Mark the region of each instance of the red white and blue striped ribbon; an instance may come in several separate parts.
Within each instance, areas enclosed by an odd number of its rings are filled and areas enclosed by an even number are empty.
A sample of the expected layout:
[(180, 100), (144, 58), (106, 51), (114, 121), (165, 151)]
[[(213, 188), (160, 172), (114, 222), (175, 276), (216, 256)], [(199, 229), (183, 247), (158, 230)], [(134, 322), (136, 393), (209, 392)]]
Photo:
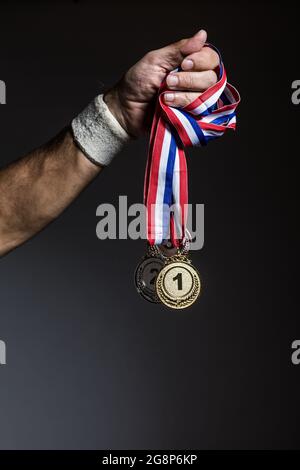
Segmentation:
[[(192, 103), (183, 108), (176, 108), (166, 105), (162, 96), (168, 90), (165, 79), (159, 90), (151, 131), (144, 187), (144, 201), (147, 208), (147, 237), (150, 244), (161, 244), (164, 240), (171, 238), (174, 246), (180, 245), (185, 236), (187, 215), (188, 193), (187, 167), (184, 147), (199, 146), (207, 145), (210, 141), (222, 136), (227, 130), (236, 128), (236, 117), (235, 110), (241, 100), (238, 91), (227, 82), (227, 75), (219, 52), (214, 46), (207, 44), (206, 47), (211, 47), (219, 54), (220, 64), (217, 71), (218, 75), (218, 82), (203, 93)], [(175, 71), (182, 71), (178, 67)]]

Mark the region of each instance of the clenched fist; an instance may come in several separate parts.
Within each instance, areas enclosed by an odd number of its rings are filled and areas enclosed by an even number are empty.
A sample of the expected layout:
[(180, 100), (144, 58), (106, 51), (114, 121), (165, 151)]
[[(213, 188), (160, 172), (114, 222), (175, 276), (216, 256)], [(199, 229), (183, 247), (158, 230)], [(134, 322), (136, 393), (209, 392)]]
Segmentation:
[[(215, 70), (219, 64), (219, 56), (215, 51), (205, 45), (207, 38), (207, 32), (201, 30), (189, 39), (184, 39), (160, 49), (148, 52), (143, 58), (127, 71), (123, 78), (110, 90), (106, 93), (104, 98), (110, 110), (128, 133), (136, 137), (148, 128), (151, 121), (153, 106), (159, 88), (163, 80), (167, 77), (168, 92), (164, 94), (165, 101), (169, 106), (180, 107), (186, 106), (193, 101), (204, 91), (217, 82), (217, 76)], [(171, 73), (170, 72), (179, 66), (183, 71)]]

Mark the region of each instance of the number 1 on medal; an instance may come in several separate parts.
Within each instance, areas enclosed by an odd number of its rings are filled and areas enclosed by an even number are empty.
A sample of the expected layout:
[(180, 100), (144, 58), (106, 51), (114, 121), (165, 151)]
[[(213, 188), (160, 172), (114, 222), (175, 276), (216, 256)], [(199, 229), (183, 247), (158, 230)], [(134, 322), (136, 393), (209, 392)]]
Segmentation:
[(182, 290), (183, 289), (182, 284), (182, 273), (178, 273), (173, 279), (173, 281), (177, 282), (175, 281), (177, 281), (178, 285), (178, 290)]

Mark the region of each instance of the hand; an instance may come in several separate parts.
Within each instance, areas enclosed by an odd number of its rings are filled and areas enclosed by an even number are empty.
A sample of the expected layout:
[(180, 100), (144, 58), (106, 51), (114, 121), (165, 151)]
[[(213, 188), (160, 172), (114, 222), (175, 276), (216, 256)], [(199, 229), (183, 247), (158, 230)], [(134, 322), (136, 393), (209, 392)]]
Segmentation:
[[(133, 136), (138, 136), (144, 131), (148, 129), (152, 118), (155, 100), (159, 88), (162, 82), (168, 74), (167, 83), (169, 91), (164, 98), (166, 103), (171, 106), (185, 106), (195, 100), (205, 90), (217, 82), (217, 76), (214, 71), (219, 64), (219, 55), (209, 47), (204, 47), (207, 39), (207, 32), (201, 30), (189, 39), (184, 39), (160, 49), (149, 52), (138, 62), (130, 68), (121, 80), (110, 90), (105, 94), (104, 99), (110, 110), (125, 130)], [(169, 74), (173, 70), (180, 65), (183, 71)]]

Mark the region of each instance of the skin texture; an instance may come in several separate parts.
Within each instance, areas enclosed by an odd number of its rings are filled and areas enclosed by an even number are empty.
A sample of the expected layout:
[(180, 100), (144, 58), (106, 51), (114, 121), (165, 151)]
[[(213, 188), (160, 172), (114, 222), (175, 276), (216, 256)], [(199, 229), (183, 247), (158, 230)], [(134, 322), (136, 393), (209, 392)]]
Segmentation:
[(74, 143), (72, 133), (68, 130), (64, 130), (55, 139), (21, 159), (11, 164), (0, 172), (0, 256), (5, 254), (21, 244), (41, 230), (59, 215), (101, 171), (101, 167), (95, 165), (86, 158)]
[[(74, 142), (71, 131), (67, 128), (51, 141), (8, 166), (0, 171), (0, 257), (9, 252), (33, 236), (61, 214), (64, 210), (99, 173), (103, 169), (88, 160)], [(130, 68), (119, 82), (105, 94), (105, 100), (110, 110), (125, 130), (135, 138), (149, 129), (157, 92), (162, 81), (168, 75), (167, 82), (170, 91), (165, 96), (166, 102), (171, 106), (184, 106), (192, 101), (202, 92), (218, 80), (214, 70), (219, 64), (218, 54), (204, 45), (207, 39), (206, 31), (201, 30), (192, 37), (148, 53), (136, 64)], [(183, 71), (178, 73), (168, 73), (180, 65)]]

